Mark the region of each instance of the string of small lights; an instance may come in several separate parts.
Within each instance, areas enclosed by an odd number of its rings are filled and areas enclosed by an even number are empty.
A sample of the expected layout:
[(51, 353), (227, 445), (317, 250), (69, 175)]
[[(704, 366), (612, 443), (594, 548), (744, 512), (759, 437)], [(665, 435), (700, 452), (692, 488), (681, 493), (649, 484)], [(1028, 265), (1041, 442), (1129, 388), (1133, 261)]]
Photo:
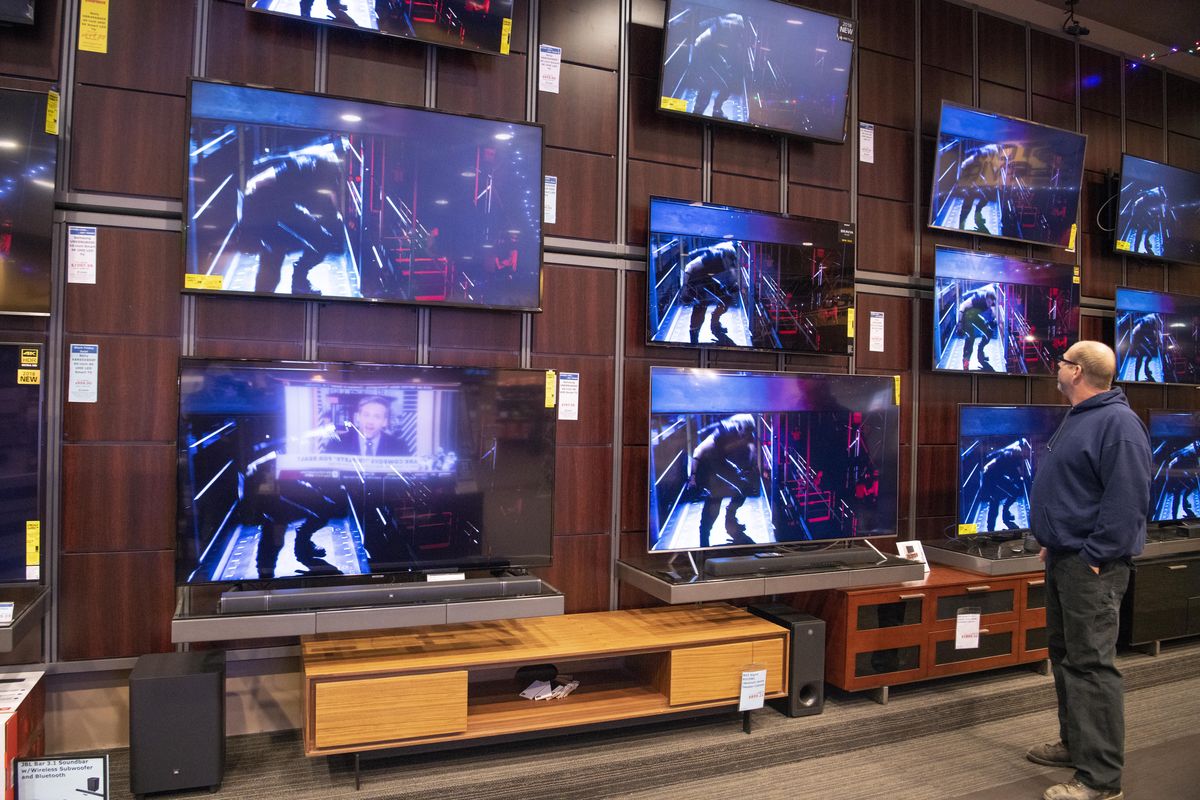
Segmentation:
[(1200, 39), (1189, 46), (1171, 47), (1161, 53), (1144, 53), (1140, 56), (1142, 61), (1151, 62), (1164, 57), (1182, 52), (1188, 53), (1192, 55), (1197, 55), (1200, 50)]

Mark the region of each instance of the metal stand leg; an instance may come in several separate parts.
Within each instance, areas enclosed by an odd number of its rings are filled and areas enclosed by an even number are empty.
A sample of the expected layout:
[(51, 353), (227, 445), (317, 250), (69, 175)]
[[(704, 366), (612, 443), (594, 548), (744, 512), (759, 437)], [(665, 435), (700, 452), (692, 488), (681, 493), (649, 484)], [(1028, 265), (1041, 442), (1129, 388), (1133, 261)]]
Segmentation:
[(701, 574), (693, 555), (692, 551), (687, 551), (687, 557), (693, 572), (694, 576), (700, 576)]
[(752, 728), (751, 711), (743, 711), (743, 732), (750, 735)]
[(885, 705), (888, 703), (889, 695), (889, 686), (883, 686), (870, 690), (871, 698), (881, 705)]
[(355, 790), (358, 791), (361, 785), (360, 776), (360, 754), (355, 752), (354, 757)]

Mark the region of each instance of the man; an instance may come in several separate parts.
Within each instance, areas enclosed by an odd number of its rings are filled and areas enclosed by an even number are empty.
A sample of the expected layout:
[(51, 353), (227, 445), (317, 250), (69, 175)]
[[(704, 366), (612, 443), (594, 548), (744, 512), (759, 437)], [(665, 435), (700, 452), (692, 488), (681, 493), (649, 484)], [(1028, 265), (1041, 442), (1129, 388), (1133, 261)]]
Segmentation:
[[(696, 87), (696, 97), (692, 112), (719, 119), (727, 118), (722, 107), (729, 98), (745, 95), (746, 74), (749, 66), (747, 56), (751, 43), (743, 16), (734, 12), (703, 21), (701, 31), (692, 44), (687, 82)], [(705, 114), (711, 100), (712, 114)]]
[(681, 300), (692, 307), (689, 323), (690, 344), (698, 344), (700, 333), (708, 307), (712, 304), (717, 305), (710, 317), (710, 329), (718, 344), (733, 344), (720, 320), (738, 294), (738, 282), (735, 270), (737, 263), (736, 244), (731, 241), (725, 241), (693, 252), (682, 273)]
[(693, 451), (689, 467), (689, 488), (700, 492), (703, 497), (699, 535), (701, 548), (710, 546), (711, 529), (719, 514), (723, 499), (730, 498), (725, 513), (725, 528), (731, 540), (726, 544), (754, 544), (753, 540), (746, 533), (746, 527), (737, 520), (736, 513), (753, 491), (753, 484), (757, 476), (756, 464), (755, 421), (751, 414), (737, 414), (721, 421), (702, 432), (707, 434)]
[[(974, 231), (995, 234), (1001, 231), (988, 231), (983, 212), (989, 202), (1000, 200), (1008, 182), (1009, 160), (1007, 152), (1002, 144), (985, 144), (969, 152), (960, 164), (958, 178), (948, 200), (958, 196), (961, 200), (958, 227), (967, 231), (967, 222), (974, 214)], [(1003, 214), (1003, 206), (999, 206), (997, 214)]]
[(998, 517), (1002, 517), (1006, 530), (1021, 528), (1011, 509), (1012, 504), (1025, 497), (1029, 478), (1032, 449), (1028, 439), (1022, 438), (987, 455), (981, 472), (980, 485), (980, 500), (988, 504), (987, 532), (997, 532)]
[(408, 455), (401, 441), (385, 431), (390, 423), (390, 399), (380, 396), (365, 396), (359, 400), (351, 423), (327, 443), (324, 452), (365, 456), (395, 456)]
[(999, 331), (995, 315), (997, 300), (996, 288), (994, 284), (988, 284), (967, 293), (960, 302), (958, 308), (958, 332), (965, 337), (962, 352), (962, 370), (968, 372), (976, 341), (978, 338), (978, 359), (980, 370), (992, 371), (984, 349)]
[(1120, 787), (1124, 756), (1124, 721), (1122, 677), (1114, 662), (1121, 602), (1128, 584), (1132, 558), (1143, 550), (1150, 495), (1151, 457), (1148, 433), (1121, 390), (1110, 388), (1117, 364), (1111, 348), (1095, 341), (1079, 341), (1058, 362), (1057, 385), (1072, 406), (1040, 460), (1031, 491), (1032, 528), (1045, 563), (1048, 644), (1058, 700), (1060, 742), (1033, 747), (1027, 755), (1034, 763), (1075, 768), (1073, 780), (1047, 788), (1043, 800), (1117, 800), (1124, 797)]
[(1135, 356), (1135, 368), (1132, 380), (1139, 381), (1143, 365), (1145, 365), (1146, 381), (1156, 381), (1151, 371), (1155, 359), (1161, 355), (1161, 337), (1162, 325), (1161, 318), (1156, 314), (1150, 313), (1137, 318), (1130, 333), (1129, 355)]

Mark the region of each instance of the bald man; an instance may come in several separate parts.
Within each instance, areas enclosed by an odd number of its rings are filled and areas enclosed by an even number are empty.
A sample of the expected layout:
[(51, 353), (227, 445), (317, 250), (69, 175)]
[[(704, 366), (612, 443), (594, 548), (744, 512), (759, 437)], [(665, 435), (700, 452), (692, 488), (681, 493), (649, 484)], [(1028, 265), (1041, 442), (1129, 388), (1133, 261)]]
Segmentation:
[(1058, 701), (1060, 741), (1031, 748), (1026, 755), (1037, 764), (1075, 768), (1073, 779), (1046, 789), (1043, 800), (1117, 800), (1124, 797), (1121, 787), (1124, 752), (1123, 690), (1120, 673), (1114, 663), (1121, 603), (1128, 584), (1132, 558), (1143, 551), (1150, 497), (1151, 453), (1147, 429), (1128, 404), (1122, 390), (1110, 387), (1116, 370), (1115, 354), (1106, 344), (1082, 340), (1069, 348), (1057, 364), (1057, 385), (1072, 407), (1041, 457), (1031, 491), (1031, 530), (1039, 543), (1045, 567), (1048, 645)]

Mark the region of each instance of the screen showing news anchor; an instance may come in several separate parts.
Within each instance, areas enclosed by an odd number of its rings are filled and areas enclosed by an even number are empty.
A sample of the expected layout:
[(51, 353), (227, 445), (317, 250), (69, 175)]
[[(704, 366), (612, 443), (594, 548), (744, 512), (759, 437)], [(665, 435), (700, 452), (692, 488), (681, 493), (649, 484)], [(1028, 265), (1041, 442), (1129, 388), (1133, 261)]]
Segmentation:
[(1123, 154), (1115, 246), (1116, 252), (1200, 265), (1200, 173)]
[(1116, 331), (1117, 381), (1132, 382), (1200, 384), (1200, 297), (1161, 292), (1144, 291), (1118, 287), (1116, 291)]

